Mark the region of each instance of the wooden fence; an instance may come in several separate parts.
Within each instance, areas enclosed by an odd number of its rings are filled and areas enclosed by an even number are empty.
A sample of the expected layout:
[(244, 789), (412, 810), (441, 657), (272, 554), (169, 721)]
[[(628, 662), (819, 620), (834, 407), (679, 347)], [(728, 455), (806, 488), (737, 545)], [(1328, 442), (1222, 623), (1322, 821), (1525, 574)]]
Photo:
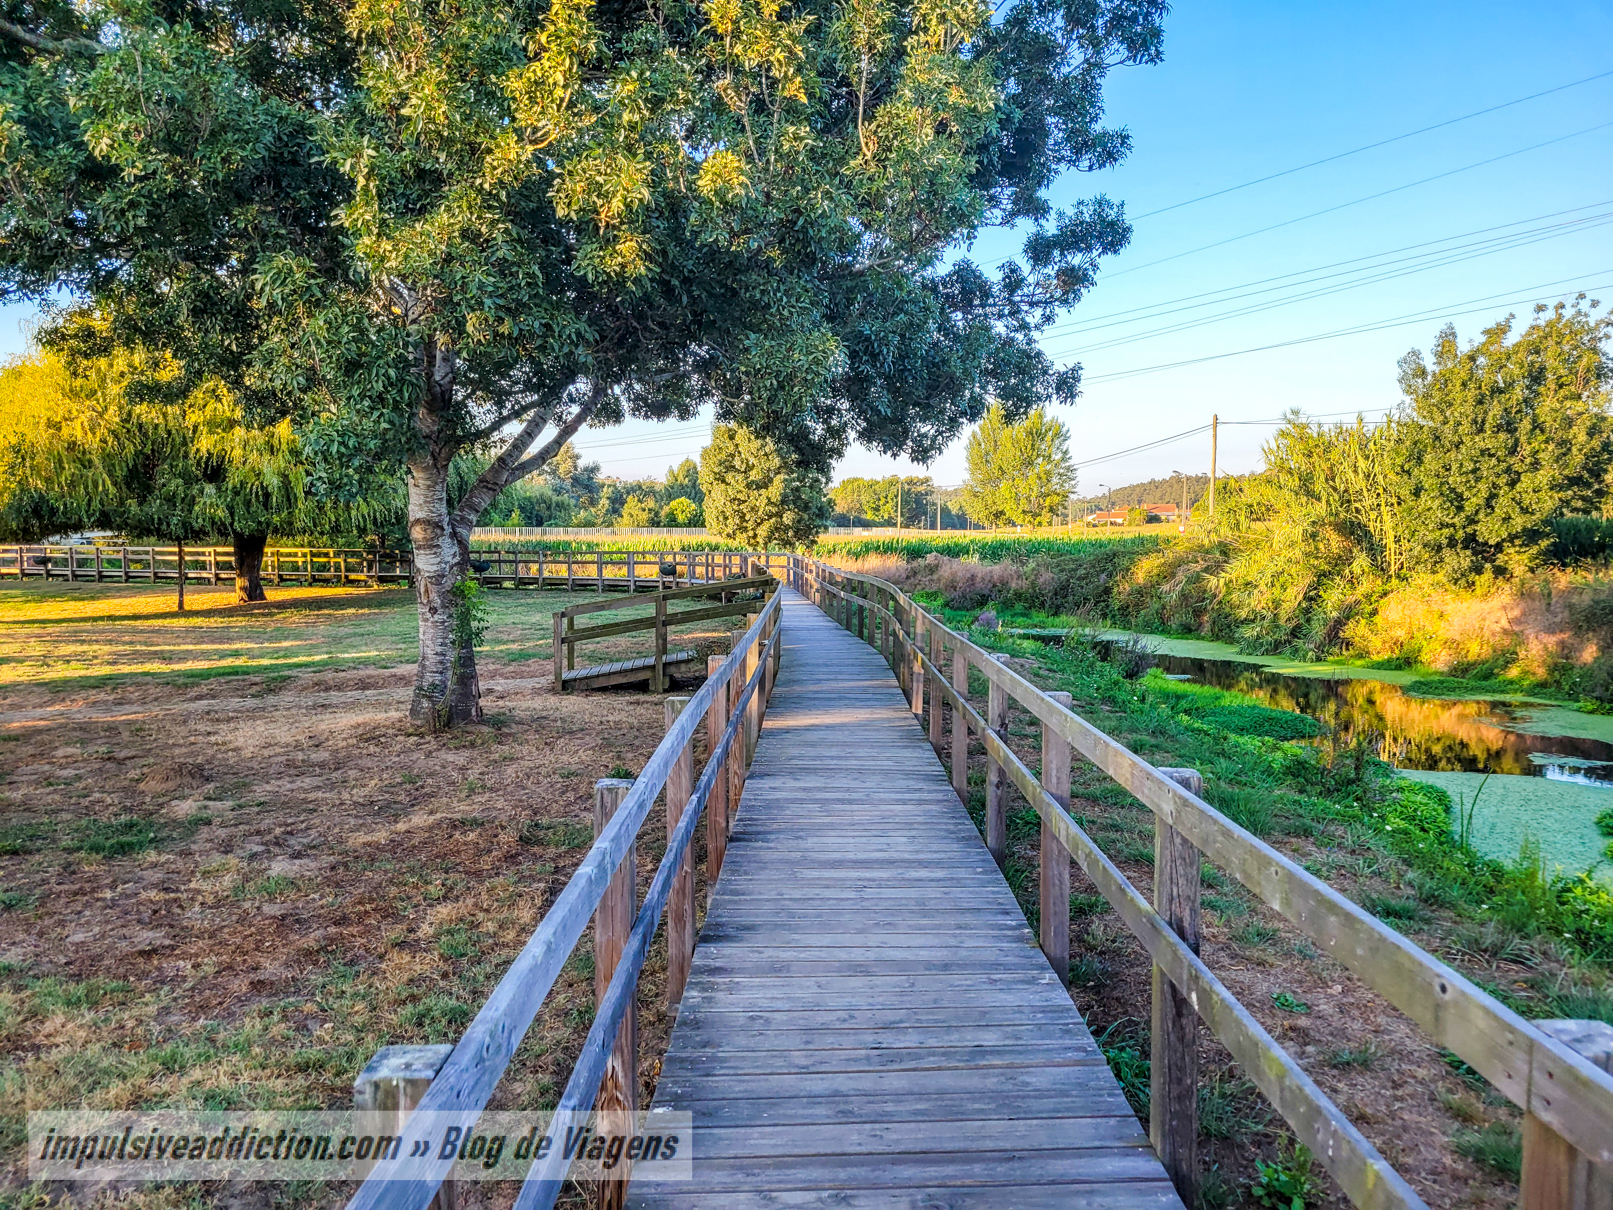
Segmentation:
[[(693, 584), (743, 575), (748, 555), (739, 552), (639, 551), (471, 551), (472, 576), (485, 587), (564, 588), (571, 591), (657, 591), (668, 585)], [(34, 578), (67, 582), (176, 583), (181, 575), (179, 546), (84, 545), (0, 545), (0, 580)], [(366, 549), (269, 547), (264, 553), (260, 579), (267, 585), (322, 585), (363, 587), (412, 583), (412, 556), (407, 552)], [(186, 583), (215, 585), (235, 583), (234, 553), (232, 547), (186, 546), (182, 552)], [(784, 555), (767, 555), (766, 560), (782, 562)]]
[[(440, 1068), (416, 1104), (398, 1106), (440, 1116), (436, 1127), (457, 1121), (466, 1131), (474, 1124), (582, 935), (597, 913), (595, 947), (596, 1008), (594, 1020), (555, 1111), (635, 1111), (638, 1082), (634, 1049), (637, 982), (664, 911), (667, 917), (669, 1006), (680, 1002), (694, 947), (692, 843), (702, 813), (706, 816), (708, 885), (716, 883), (726, 849), (731, 804), (737, 804), (778, 669), (782, 648), (781, 593), (775, 592), (727, 657), (710, 657), (707, 681), (693, 697), (668, 699), (666, 735), (633, 782), (606, 780), (596, 784), (595, 840), (590, 851)], [(348, 1204), (350, 1210), (426, 1210), (455, 1160), (432, 1147), (418, 1157), (406, 1121), (393, 1158), (377, 1165)], [(664, 789), (668, 846), (643, 900), (635, 914), (635, 847), (641, 828)], [(548, 1210), (560, 1189), (571, 1158), (556, 1147), (530, 1171), (516, 1204), (526, 1210)], [(694, 777), (693, 739), (700, 726), (707, 728), (707, 760), (697, 782)]]
[[(686, 664), (694, 657), (692, 652), (669, 652), (669, 628), (756, 612), (762, 606), (758, 596), (775, 588), (778, 582), (769, 573), (757, 576), (640, 595), (630, 602), (608, 600), (569, 607), (553, 614), (553, 664), (554, 686), (558, 692), (575, 683), (597, 687), (646, 680), (654, 692), (662, 692), (666, 686), (664, 671), (668, 663)], [(575, 668), (575, 651), (577, 644), (652, 630), (654, 639), (653, 656), (581, 669)], [(617, 611), (649, 605), (650, 615), (585, 627), (576, 626), (579, 617), (603, 611)], [(678, 610), (669, 607), (675, 602), (721, 596), (721, 604)]]
[[(928, 739), (941, 753), (946, 711), (952, 715), (951, 762), (955, 791), (966, 801), (972, 737), (986, 765), (985, 844), (1001, 863), (1005, 852), (1007, 786), (1012, 785), (1041, 818), (1042, 886), (1066, 897), (1069, 861), (1072, 857), (1149, 952), (1154, 963), (1150, 1134), (1160, 1158), (1190, 1206), (1197, 1172), (1196, 1018), (1206, 1025), (1358, 1207), (1423, 1207), (1417, 1194), (1207, 967), (1196, 952), (1201, 857), (1225, 870), (1487, 1080), (1524, 1111), (1523, 1210), (1601, 1210), (1613, 1201), (1613, 1076), (1566, 1043), (1583, 1022), (1529, 1022), (1205, 802), (1196, 791), (1124, 748), (886, 582), (792, 555), (790, 582), (844, 626), (879, 648), (894, 670), (917, 718), (928, 712)], [(1070, 751), (1094, 763), (1154, 812), (1156, 833), (1154, 902), (1150, 904), (1068, 813)], [(1010, 700), (1041, 722), (1044, 752), (1040, 779), (1002, 739)], [(1069, 913), (1047, 907), (1041, 912), (1041, 944), (1056, 969), (1067, 968)], [(971, 670), (989, 685), (985, 715), (968, 700)]]

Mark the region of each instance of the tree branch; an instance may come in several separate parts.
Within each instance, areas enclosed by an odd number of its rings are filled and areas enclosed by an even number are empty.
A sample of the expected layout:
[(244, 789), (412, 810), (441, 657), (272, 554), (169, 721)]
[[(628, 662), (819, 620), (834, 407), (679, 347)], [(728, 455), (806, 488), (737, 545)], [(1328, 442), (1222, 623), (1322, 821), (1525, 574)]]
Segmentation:
[(61, 52), (74, 51), (79, 53), (98, 54), (107, 53), (108, 48), (93, 40), (76, 38), (54, 39), (35, 33), (8, 20), (0, 19), (0, 34), (44, 52)]
[(510, 477), (512, 483), (539, 469), (554, 457), (594, 412), (600, 399), (600, 394), (595, 394), (584, 404), (579, 407), (576, 413), (536, 452), (516, 466)]
[(504, 450), (478, 478), (453, 512), (450, 522), (456, 535), (464, 542), (483, 511), (504, 488), (540, 468), (552, 458), (594, 412), (603, 394), (597, 385), (588, 398), (542, 447), (525, 459), (521, 458), (554, 416), (555, 405), (538, 410), (530, 416)]

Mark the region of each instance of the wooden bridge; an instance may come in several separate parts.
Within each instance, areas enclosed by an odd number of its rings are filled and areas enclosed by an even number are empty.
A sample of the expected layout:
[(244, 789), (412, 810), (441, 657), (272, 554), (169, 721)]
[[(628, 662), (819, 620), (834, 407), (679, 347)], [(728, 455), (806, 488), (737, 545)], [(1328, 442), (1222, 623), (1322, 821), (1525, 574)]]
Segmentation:
[[(455, 1170), (418, 1122), (475, 1121), (584, 931), (595, 922), (596, 1015), (557, 1109), (622, 1114), (640, 1109), (635, 1005), (640, 972), (663, 925), (674, 1030), (655, 1088), (654, 1108), (692, 1113), (693, 1180), (599, 1184), (600, 1207), (1113, 1207), (1194, 1205), (1197, 1182), (1197, 1043), (1206, 1026), (1357, 1207), (1423, 1208), (1423, 1200), (1197, 956), (1200, 862), (1220, 866), (1524, 1110), (1523, 1210), (1604, 1210), (1613, 1203), (1613, 1030), (1596, 1022), (1529, 1022), (1202, 801), (1190, 771), (1155, 770), (888, 584), (791, 555), (759, 616), (691, 699), (667, 699), (667, 735), (635, 781), (598, 784), (594, 846), (457, 1045), (426, 1069), (371, 1063), (361, 1101), (417, 1112), (400, 1126), (401, 1156), (375, 1165), (349, 1209), (424, 1210)], [(1077, 863), (1154, 961), (1150, 1123), (1143, 1133), (1063, 987), (1069, 955), (1068, 876)], [(1155, 813), (1153, 902), (1129, 883), (1068, 813), (1070, 761), (1088, 759)], [(1011, 794), (1041, 817), (1041, 930), (1033, 937), (1000, 874)], [(569, 1161), (557, 1146), (530, 1167), (516, 1210), (548, 1210), (562, 1189)], [(641, 901), (635, 884), (635, 841), (664, 791), (667, 851)], [(1034, 773), (1004, 741), (1010, 700), (1040, 722), (1043, 759)], [(692, 837), (704, 818), (711, 901), (696, 946)], [(984, 844), (965, 811), (971, 760), (985, 772)], [(696, 780), (695, 736), (705, 729), (705, 762)]]
[(657, 1086), (655, 1106), (694, 1113), (694, 1181), (631, 1189), (629, 1206), (749, 1205), (816, 1194), (838, 1206), (887, 1205), (892, 1189), (929, 1204), (1008, 1207), (1067, 1206), (1084, 1194), (1103, 1206), (1179, 1206), (1172, 1187), (1095, 1045), (882, 659), (794, 593), (784, 602), (784, 659)]

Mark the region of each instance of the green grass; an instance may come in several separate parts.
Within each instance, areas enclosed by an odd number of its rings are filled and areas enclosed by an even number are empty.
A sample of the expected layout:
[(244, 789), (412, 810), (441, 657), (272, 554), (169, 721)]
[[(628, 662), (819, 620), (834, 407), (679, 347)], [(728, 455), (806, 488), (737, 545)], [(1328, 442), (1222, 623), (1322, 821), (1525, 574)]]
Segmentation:
[(836, 538), (820, 542), (813, 554), (828, 560), (894, 555), (910, 562), (919, 560), (932, 553), (968, 561), (989, 564), (1011, 561), (1025, 561), (1046, 554), (1080, 554), (1098, 547), (1146, 550), (1158, 545), (1164, 535), (1112, 534), (1095, 531), (1076, 535), (1025, 536), (1003, 535), (942, 535), (903, 537)]
[(1468, 699), (1492, 697), (1516, 697), (1523, 696), (1568, 703), (1578, 701), (1576, 697), (1554, 690), (1539, 682), (1496, 678), (1469, 678), (1438, 675), (1413, 679), (1402, 686), (1404, 692), (1411, 696), (1430, 698)]
[(523, 825), (518, 835), (519, 843), (535, 846), (544, 846), (565, 849), (585, 848), (592, 844), (593, 832), (590, 825), (575, 821), (561, 820), (532, 820)]
[(1452, 1145), (1457, 1152), (1503, 1176), (1515, 1181), (1519, 1179), (1521, 1171), (1521, 1133), (1516, 1127), (1496, 1121), (1480, 1130), (1459, 1130), (1452, 1137)]
[(74, 836), (62, 847), (73, 851), (109, 857), (126, 856), (155, 848), (166, 839), (165, 831), (158, 821), (134, 816), (126, 816), (110, 820), (88, 819), (81, 821)]

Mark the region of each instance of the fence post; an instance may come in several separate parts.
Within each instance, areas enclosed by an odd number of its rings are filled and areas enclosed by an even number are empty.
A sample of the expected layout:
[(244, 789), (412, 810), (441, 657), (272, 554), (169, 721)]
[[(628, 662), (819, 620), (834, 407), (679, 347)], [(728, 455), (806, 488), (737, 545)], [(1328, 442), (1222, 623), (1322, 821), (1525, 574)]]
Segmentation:
[(553, 629), (553, 651), (552, 655), (554, 686), (557, 692), (563, 691), (564, 680), (563, 676), (565, 662), (563, 652), (564, 647), (563, 636), (563, 611), (558, 611), (552, 615)]
[(627, 555), (626, 568), (627, 572), (628, 592), (630, 596), (637, 592), (636, 575), (636, 559), (635, 552), (628, 550)]
[[(725, 853), (729, 807), (729, 777), (720, 773), (714, 779), (707, 803), (707, 856), (706, 873), (709, 897), (714, 893)], [(714, 695), (706, 717), (708, 759), (715, 753), (725, 730), (728, 717), (728, 684), (721, 682), (716, 685)], [(716, 676), (725, 657), (714, 655), (707, 658), (707, 679)]]
[[(666, 929), (668, 961), (667, 1002), (669, 1008), (675, 1010), (680, 1001), (688, 977), (694, 946), (694, 889), (691, 842), (683, 851), (669, 894)], [(684, 746), (668, 775), (665, 788), (666, 821), (669, 844), (681, 820), (693, 791), (693, 741)], [(665, 723), (669, 731), (690, 703), (691, 698), (676, 696), (665, 699)]]
[[(753, 693), (747, 706), (744, 728), (744, 755), (747, 768), (753, 757), (760, 731), (762, 702), (761, 685), (758, 683), (757, 691)], [(749, 681), (761, 661), (760, 634), (748, 647), (743, 665), (745, 682)], [(745, 626), (747, 634), (759, 619), (759, 614), (746, 614)]]
[[(631, 844), (602, 897), (595, 916), (595, 1003), (602, 1002), (632, 929), (636, 906), (636, 844)], [(636, 1061), (637, 1004), (628, 1004), (599, 1088), (594, 1108), (601, 1117), (599, 1132), (608, 1134), (614, 1129), (630, 1132), (637, 1108), (639, 1088)], [(593, 823), (596, 840), (624, 800), (633, 783), (625, 779), (603, 779), (596, 782)], [(617, 1210), (625, 1204), (626, 1183), (625, 1179), (600, 1182), (598, 1200), (599, 1210)], [(608, 1124), (603, 1118), (607, 1113), (618, 1120)]]
[(929, 659), (934, 671), (929, 686), (929, 707), (930, 713), (928, 733), (932, 747), (939, 758), (943, 745), (943, 701), (941, 668), (944, 655), (944, 646), (941, 636), (944, 630), (938, 625), (932, 625), (929, 629)]
[[(1006, 775), (1003, 766), (987, 752), (986, 773), (985, 836), (987, 849), (1001, 867), (1006, 858)], [(988, 693), (987, 727), (1006, 743), (1005, 735), (1008, 710), (1008, 698), (1005, 690), (992, 680)], [(1006, 664), (1008, 657), (1004, 655), (993, 655), (995, 661)]]
[[(1526, 1113), (1523, 1124), (1520, 1210), (1600, 1210), (1613, 1204), (1613, 1167), (1593, 1162), (1532, 1113)], [(1613, 1026), (1597, 1020), (1554, 1019), (1533, 1021), (1537, 1028), (1603, 1070), (1613, 1073)]]
[[(126, 583), (130, 582), (129, 554), (127, 545), (120, 547), (120, 560), (122, 571), (122, 582)], [(21, 549), (19, 546), (19, 579), (21, 568)]]
[[(1044, 819), (1040, 831), (1040, 918), (1041, 946), (1062, 983), (1068, 983), (1070, 940), (1070, 875), (1071, 853)], [(1045, 723), (1041, 727), (1042, 735), (1040, 783), (1063, 808), (1069, 808), (1071, 784), (1071, 744)], [(1045, 695), (1068, 710), (1074, 700), (1069, 692), (1053, 691)]]
[(596, 567), (597, 591), (602, 596), (605, 590), (604, 563), (604, 555), (602, 551), (595, 551)]
[[(654, 606), (654, 692), (658, 694), (664, 692), (670, 687), (664, 675), (665, 660), (668, 648), (667, 633), (667, 615), (665, 599), (657, 593)], [(630, 562), (629, 569), (631, 575), (632, 568)], [(630, 596), (633, 590), (629, 588)]]
[[(733, 817), (737, 812), (741, 803), (746, 769), (748, 761), (746, 726), (742, 719), (728, 757), (729, 789), (729, 827), (731, 831)], [(741, 659), (730, 678), (727, 697), (729, 718), (736, 712), (746, 679), (745, 659)], [(730, 651), (735, 652), (742, 650), (743, 632), (733, 632), (730, 636)]]
[[(454, 1049), (451, 1044), (424, 1044), (420, 1045), (390, 1045), (381, 1047), (366, 1065), (354, 1082), (354, 1109), (362, 1113), (391, 1114), (395, 1118), (382, 1133), (402, 1133), (403, 1126)], [(427, 1210), (456, 1210), (457, 1186), (453, 1180), (444, 1180)]]
[[(1197, 1155), (1198, 1015), (1188, 999), (1155, 964), (1152, 977), (1150, 1137), (1159, 1158), (1183, 1202), (1194, 1205), (1197, 1189)], [(1197, 954), (1200, 946), (1200, 912), (1201, 854), (1182, 834), (1155, 815), (1154, 909), (1188, 946)], [(1202, 795), (1203, 777), (1191, 768), (1160, 768), (1159, 773), (1194, 795)]]
[[(967, 807), (968, 801), (968, 786), (967, 773), (969, 724), (964, 713), (955, 709), (953, 713), (953, 726), (951, 747), (952, 757), (952, 783), (961, 803)], [(959, 697), (967, 702), (969, 689), (969, 663), (967, 654), (961, 646), (953, 652), (953, 687)]]
[(911, 712), (921, 725), (924, 707), (924, 672), (920, 654), (925, 642), (923, 616), (915, 609), (911, 615), (912, 631), (907, 643), (907, 661)]
[(574, 590), (574, 567), (573, 556), (574, 552), (568, 547), (566, 554), (566, 587), (568, 594)]

